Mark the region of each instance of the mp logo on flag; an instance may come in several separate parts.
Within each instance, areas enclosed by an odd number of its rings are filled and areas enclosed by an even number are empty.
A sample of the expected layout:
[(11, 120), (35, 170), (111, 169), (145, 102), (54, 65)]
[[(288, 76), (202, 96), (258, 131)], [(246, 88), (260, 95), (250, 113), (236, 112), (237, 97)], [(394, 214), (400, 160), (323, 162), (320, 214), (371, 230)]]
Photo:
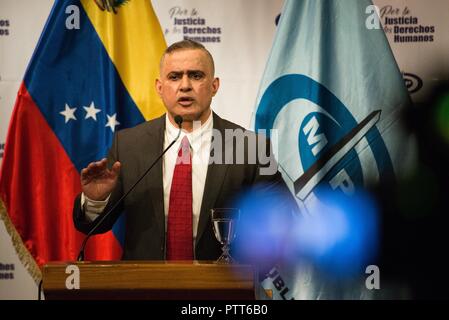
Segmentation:
[[(354, 117), (345, 105), (329, 90), (321, 84), (307, 76), (298, 74), (289, 74), (279, 77), (268, 86), (261, 99), (256, 115), (256, 130), (263, 129), (271, 129), (277, 127), (275, 123), (292, 124), (280, 130), (279, 141), (296, 141), (298, 154), (282, 152), (278, 155), (281, 169), (290, 179), (293, 184), (294, 193), (299, 200), (304, 201), (317, 186), (326, 186), (343, 192), (348, 195), (354, 194), (356, 186), (364, 186), (364, 164), (359, 158), (359, 153), (369, 146), (379, 174), (393, 173), (393, 167), (388, 151), (376, 126), (381, 117), (381, 110), (375, 110), (369, 113), (358, 123)], [(315, 189), (316, 195), (319, 199), (319, 189)], [(288, 161), (281, 158), (289, 159), (287, 165), (282, 165)], [(292, 156), (297, 158), (292, 162)], [(296, 162), (296, 167), (290, 164)]]

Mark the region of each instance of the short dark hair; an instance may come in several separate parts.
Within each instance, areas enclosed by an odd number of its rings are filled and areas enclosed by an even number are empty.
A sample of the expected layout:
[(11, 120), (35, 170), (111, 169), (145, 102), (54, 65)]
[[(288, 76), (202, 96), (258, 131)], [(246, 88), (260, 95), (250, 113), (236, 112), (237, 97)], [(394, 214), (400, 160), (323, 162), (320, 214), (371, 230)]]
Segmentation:
[(214, 75), (215, 69), (214, 60), (210, 52), (200, 43), (192, 40), (187, 39), (185, 40), (179, 41), (174, 43), (167, 47), (162, 56), (160, 62), (160, 69), (161, 69), (164, 58), (167, 54), (170, 54), (177, 51), (189, 49), (195, 49), (204, 51), (210, 60), (212, 68), (212, 75)]

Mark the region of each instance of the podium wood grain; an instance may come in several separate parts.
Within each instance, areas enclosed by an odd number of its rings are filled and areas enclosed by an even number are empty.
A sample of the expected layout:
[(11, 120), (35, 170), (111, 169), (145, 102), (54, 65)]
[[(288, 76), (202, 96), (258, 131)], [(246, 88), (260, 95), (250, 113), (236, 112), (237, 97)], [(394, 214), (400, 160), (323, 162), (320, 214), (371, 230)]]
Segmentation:
[[(176, 299), (186, 300), (197, 299), (236, 299), (251, 300), (255, 299), (255, 281), (257, 275), (253, 267), (248, 265), (221, 265), (206, 261), (178, 262), (119, 261), (103, 262), (57, 262), (44, 265), (43, 270), (43, 287), (45, 299), (153, 299), (157, 300)], [(68, 265), (76, 265), (79, 269), (80, 289), (67, 289), (66, 280), (69, 275), (65, 272)]]

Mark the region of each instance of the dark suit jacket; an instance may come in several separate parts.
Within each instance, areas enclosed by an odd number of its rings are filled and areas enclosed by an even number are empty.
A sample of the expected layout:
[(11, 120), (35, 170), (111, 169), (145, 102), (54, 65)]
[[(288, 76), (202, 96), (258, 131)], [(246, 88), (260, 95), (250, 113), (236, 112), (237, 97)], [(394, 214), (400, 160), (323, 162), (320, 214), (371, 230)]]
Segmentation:
[[(126, 225), (124, 249), (122, 260), (165, 260), (165, 226), (162, 163), (160, 159), (155, 166), (118, 207), (104, 222), (95, 233), (102, 233), (110, 230), (122, 211), (126, 214)], [(215, 260), (221, 253), (221, 247), (214, 236), (209, 212), (211, 208), (228, 207), (232, 204), (233, 198), (241, 191), (256, 184), (262, 183), (269, 188), (280, 187), (288, 191), (279, 172), (273, 175), (260, 175), (260, 163), (250, 164), (209, 164), (207, 173), (198, 226), (195, 248), (195, 260)], [(109, 166), (116, 161), (122, 162), (121, 171), (117, 186), (113, 192), (104, 213), (108, 211), (124, 192), (129, 189), (148, 167), (163, 151), (165, 124), (165, 114), (159, 118), (143, 123), (133, 128), (121, 130), (117, 132), (108, 156)], [(88, 233), (93, 226), (95, 222), (86, 222), (84, 214), (80, 206), (80, 194), (74, 201), (73, 217), (76, 228), (83, 233)], [(213, 113), (213, 127), (221, 132), (224, 140), (226, 129), (244, 129), (237, 125), (221, 118)], [(225, 151), (233, 147), (234, 139), (228, 139), (222, 144)], [(245, 146), (245, 157), (249, 149)], [(270, 141), (266, 140), (268, 147)]]

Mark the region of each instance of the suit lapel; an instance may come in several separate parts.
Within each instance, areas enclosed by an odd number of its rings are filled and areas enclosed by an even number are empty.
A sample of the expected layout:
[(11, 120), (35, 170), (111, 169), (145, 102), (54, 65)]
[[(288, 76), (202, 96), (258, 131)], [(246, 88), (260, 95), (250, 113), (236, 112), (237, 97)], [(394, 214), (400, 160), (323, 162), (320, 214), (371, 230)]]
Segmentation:
[[(213, 163), (208, 165), (208, 167), (204, 189), (204, 192), (202, 201), (200, 215), (198, 225), (196, 240), (197, 245), (208, 224), (210, 220), (210, 209), (214, 208), (215, 203), (223, 184), (226, 173), (228, 169), (229, 165), (224, 164), (224, 152), (222, 152), (223, 159), (222, 164), (217, 164)], [(213, 113), (213, 127), (220, 131), (222, 138), (225, 138), (223, 122), (220, 117)], [(225, 141), (222, 140), (222, 150), (226, 149), (225, 148)]]
[[(160, 230), (160, 234), (165, 237), (165, 223), (164, 202), (163, 185), (162, 162), (162, 157), (155, 165), (146, 177), (145, 179), (145, 183), (147, 190), (150, 190), (150, 196), (156, 220)], [(155, 119), (147, 129), (148, 139), (148, 153), (142, 157), (144, 157), (148, 166), (162, 153), (164, 142), (165, 120), (165, 113), (162, 117)], [(147, 162), (149, 158), (151, 162)]]

